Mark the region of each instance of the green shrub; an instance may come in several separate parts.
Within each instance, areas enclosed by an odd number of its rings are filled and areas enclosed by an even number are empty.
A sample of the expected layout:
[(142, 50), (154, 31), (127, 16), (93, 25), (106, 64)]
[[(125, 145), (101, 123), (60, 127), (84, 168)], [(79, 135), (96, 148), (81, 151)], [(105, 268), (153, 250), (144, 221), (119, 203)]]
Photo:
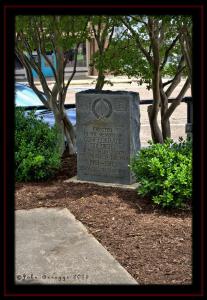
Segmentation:
[(32, 111), (26, 114), (23, 109), (16, 108), (15, 115), (15, 172), (17, 181), (39, 181), (47, 179), (51, 177), (60, 166), (61, 158), (58, 148), (57, 141), (57, 131), (56, 127), (50, 128), (49, 125), (43, 122), (41, 117), (39, 120), (35, 115), (35, 111)]
[(151, 197), (153, 202), (164, 207), (183, 207), (192, 196), (192, 141), (188, 140), (184, 141), (181, 137), (178, 143), (173, 142), (171, 139), (167, 139), (164, 144), (153, 144), (151, 141), (149, 147), (140, 150), (131, 161), (130, 167), (134, 174), (136, 179), (140, 184), (138, 190), (138, 194), (142, 196), (147, 196)]

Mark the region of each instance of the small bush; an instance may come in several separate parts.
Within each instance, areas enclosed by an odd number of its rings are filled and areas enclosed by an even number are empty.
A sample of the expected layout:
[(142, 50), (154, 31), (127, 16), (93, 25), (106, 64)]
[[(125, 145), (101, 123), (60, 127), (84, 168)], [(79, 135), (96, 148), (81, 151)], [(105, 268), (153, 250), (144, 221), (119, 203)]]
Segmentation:
[(16, 181), (39, 181), (47, 179), (51, 177), (54, 173), (60, 166), (61, 157), (60, 156), (57, 143), (57, 131), (56, 127), (50, 128), (49, 125), (43, 122), (41, 117), (39, 120), (35, 115), (35, 111), (32, 111), (26, 114), (23, 109), (16, 108), (15, 117), (15, 165)]
[(167, 139), (164, 144), (154, 144), (150, 142), (150, 147), (141, 149), (132, 160), (130, 167), (140, 185), (138, 189), (138, 194), (142, 196), (150, 196), (153, 202), (164, 207), (181, 207), (185, 205), (188, 200), (192, 197), (192, 142), (189, 140), (184, 141), (181, 137), (178, 143), (173, 142), (171, 139)]

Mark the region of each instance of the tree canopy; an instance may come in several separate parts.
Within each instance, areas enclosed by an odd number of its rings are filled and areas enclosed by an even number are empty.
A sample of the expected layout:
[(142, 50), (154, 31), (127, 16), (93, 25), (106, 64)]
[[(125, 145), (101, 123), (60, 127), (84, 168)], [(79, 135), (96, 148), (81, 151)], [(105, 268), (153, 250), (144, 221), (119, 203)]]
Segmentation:
[[(148, 107), (149, 118), (153, 141), (162, 143), (170, 134), (170, 117), (183, 98), (192, 81), (192, 21), (191, 16), (173, 15), (153, 15), (97, 16), (78, 16), (74, 15), (60, 16), (55, 15), (51, 16), (38, 15), (34, 16), (16, 16), (15, 53), (26, 69), (28, 82), (45, 106), (53, 111), (56, 122), (59, 126), (63, 142), (63, 138), (65, 134), (71, 154), (75, 152), (75, 134), (74, 129), (64, 110), (64, 103), (68, 87), (76, 71), (78, 49), (81, 42), (95, 38), (98, 49), (90, 62), (98, 69), (97, 89), (101, 90), (106, 82), (105, 77), (106, 72), (110, 72), (116, 75), (124, 75), (137, 78), (139, 84), (146, 83), (148, 88), (153, 91), (153, 104)], [(46, 60), (53, 73), (55, 82), (51, 89), (41, 69), (41, 58)], [(74, 67), (70, 77), (65, 81), (65, 68), (69, 58), (67, 52), (70, 48), (74, 48)], [(169, 105), (168, 100), (174, 90), (179, 83), (183, 75), (187, 78), (175, 101)], [(46, 99), (35, 84), (32, 69), (37, 73)], [(54, 51), (56, 66), (51, 61), (47, 55), (47, 50)], [(157, 119), (159, 111), (161, 112), (161, 130)], [(37, 53), (37, 60), (32, 56), (35, 49)]]
[[(136, 77), (138, 80), (138, 84), (146, 83), (148, 88), (153, 90), (153, 105), (148, 108), (149, 118), (153, 140), (156, 142), (162, 142), (171, 135), (169, 118), (180, 103), (191, 83), (191, 78), (188, 71), (192, 69), (191, 64), (191, 33), (192, 21), (190, 16), (143, 16), (132, 15), (130, 16), (122, 16), (118, 17), (123, 25), (119, 29), (118, 33), (112, 41), (110, 49), (106, 53), (104, 61), (104, 68), (116, 75), (126, 75), (130, 77)], [(182, 76), (186, 76), (186, 81), (176, 99), (169, 107), (168, 105), (168, 99), (180, 81)], [(161, 110), (161, 121), (162, 129), (160, 130), (157, 119), (160, 108)], [(164, 82), (167, 76), (169, 80)]]
[[(55, 15), (51, 16), (38, 15), (36, 16), (16, 16), (15, 53), (23, 65), (25, 67), (29, 84), (34, 91), (41, 100), (45, 106), (53, 111), (56, 123), (59, 129), (59, 133), (61, 149), (60, 151), (64, 151), (64, 135), (66, 139), (69, 147), (70, 154), (75, 153), (76, 149), (75, 134), (73, 127), (65, 112), (64, 106), (67, 90), (70, 83), (75, 74), (76, 70), (78, 49), (81, 42), (84, 42), (87, 36), (88, 16), (59, 16)], [(65, 68), (69, 58), (66, 51), (72, 48), (75, 48), (74, 52), (75, 61), (72, 73), (66, 81), (65, 79)], [(54, 83), (52, 88), (50, 87), (46, 78), (43, 73), (41, 66), (41, 59), (45, 59), (52, 71), (54, 78)], [(37, 73), (43, 91), (46, 97), (43, 96), (43, 95), (34, 82), (34, 76), (32, 70), (33, 70)], [(55, 57), (56, 65), (48, 58), (47, 53), (48, 50), (53, 51)], [(34, 59), (33, 52), (35, 49), (37, 53), (37, 60)]]

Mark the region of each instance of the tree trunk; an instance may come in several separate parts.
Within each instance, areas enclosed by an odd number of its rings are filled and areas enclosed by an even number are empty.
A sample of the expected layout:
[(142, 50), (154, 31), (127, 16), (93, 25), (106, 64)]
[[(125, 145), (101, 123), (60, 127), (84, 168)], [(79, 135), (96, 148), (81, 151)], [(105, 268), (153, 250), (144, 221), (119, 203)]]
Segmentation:
[(163, 141), (167, 139), (167, 138), (171, 138), (171, 133), (170, 122), (168, 118), (167, 120), (162, 118), (162, 113), (161, 115), (161, 123), (162, 131)]
[(149, 105), (148, 108), (148, 114), (151, 131), (151, 133), (152, 139), (154, 143), (163, 143), (163, 140), (162, 133), (159, 127), (157, 120), (157, 118), (159, 110), (154, 111), (153, 106), (154, 105)]
[(162, 131), (163, 141), (167, 139), (167, 138), (171, 138), (171, 131), (169, 118), (168, 120), (162, 119), (161, 118), (161, 123)]
[(162, 133), (159, 127), (157, 119), (159, 111), (160, 101), (160, 80), (159, 61), (159, 51), (158, 47), (155, 47), (154, 52), (155, 52), (157, 56), (154, 62), (154, 66), (152, 82), (153, 98), (153, 104), (149, 106), (148, 107), (148, 113), (151, 130), (152, 140), (153, 138), (154, 143), (163, 143), (163, 138)]
[(158, 124), (157, 117), (158, 117), (160, 102), (160, 97), (159, 78), (159, 70), (155, 70), (155, 73), (153, 77), (153, 83), (152, 81), (153, 89), (153, 104), (149, 106), (148, 107), (148, 114), (151, 131), (152, 141), (153, 139), (154, 143), (163, 143), (163, 138), (162, 133)]
[(56, 124), (58, 129), (58, 142), (60, 145), (59, 147), (61, 155), (62, 155), (65, 149), (65, 141), (67, 142), (69, 151), (69, 154), (75, 154), (76, 152), (76, 137), (74, 128), (72, 124), (68, 118), (65, 110), (63, 106), (63, 108), (58, 107), (54, 101), (52, 103), (52, 111), (54, 115)]
[(103, 45), (102, 48), (99, 48), (100, 55), (99, 60), (99, 65), (98, 76), (96, 85), (95, 89), (98, 90), (102, 90), (103, 87), (105, 82), (105, 78), (103, 64), (103, 58), (102, 54), (104, 50)]
[(161, 102), (160, 95), (160, 47), (158, 35), (159, 31), (158, 28), (159, 28), (157, 20), (152, 18), (149, 18), (149, 26), (151, 43), (152, 47), (153, 57), (154, 58), (152, 63), (153, 71), (152, 82), (153, 100), (153, 105), (148, 107), (148, 113), (151, 130), (152, 140), (153, 138), (154, 143), (163, 143), (163, 138), (162, 133), (159, 127), (157, 119), (160, 107), (160, 100)]
[(63, 155), (65, 148), (65, 140), (64, 136), (65, 138), (64, 126), (63, 122), (59, 116), (59, 114), (55, 115), (57, 114), (53, 112), (54, 114), (55, 119), (55, 123), (57, 127), (58, 132), (57, 141), (59, 147), (59, 151), (60, 155)]
[(161, 123), (162, 131), (163, 141), (167, 139), (167, 138), (171, 138), (171, 133), (170, 122), (169, 118), (165, 118), (166, 113), (168, 109), (168, 99), (162, 87), (162, 83), (161, 81), (160, 88), (161, 106)]
[(69, 154), (75, 154), (76, 152), (76, 138), (74, 129), (72, 124), (68, 119), (67, 115), (63, 115), (65, 116), (63, 118), (61, 113), (57, 113), (59, 114), (55, 116), (55, 119), (59, 134), (58, 135), (58, 143), (60, 143), (60, 147), (61, 155), (62, 155), (65, 149), (65, 143), (66, 141), (68, 146), (69, 152)]
[(98, 90), (102, 90), (104, 85), (105, 78), (105, 74), (104, 76), (103, 72), (99, 71), (96, 85), (95, 89)]
[(75, 130), (72, 124), (68, 118), (66, 113), (65, 108), (62, 113), (64, 126), (64, 130), (68, 146), (69, 150), (69, 154), (75, 154), (77, 150), (76, 145), (76, 135)]

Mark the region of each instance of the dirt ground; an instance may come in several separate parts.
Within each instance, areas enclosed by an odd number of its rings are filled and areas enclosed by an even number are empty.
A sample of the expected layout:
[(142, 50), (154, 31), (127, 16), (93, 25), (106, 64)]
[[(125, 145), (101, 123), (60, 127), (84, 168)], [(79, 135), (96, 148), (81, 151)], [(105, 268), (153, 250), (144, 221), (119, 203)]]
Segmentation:
[(29, 209), (39, 207), (66, 207), (78, 218), (96, 238), (140, 284), (192, 284), (192, 228), (191, 224), (192, 218), (190, 204), (188, 210), (181, 210), (167, 211), (159, 208), (152, 204), (149, 199), (142, 199), (138, 197), (136, 191), (109, 187), (103, 187), (95, 185), (82, 183), (66, 183), (65, 180), (76, 175), (76, 156), (65, 156), (62, 161), (62, 166), (60, 171), (56, 175), (54, 179), (43, 183), (17, 183), (15, 195), (15, 209)]

